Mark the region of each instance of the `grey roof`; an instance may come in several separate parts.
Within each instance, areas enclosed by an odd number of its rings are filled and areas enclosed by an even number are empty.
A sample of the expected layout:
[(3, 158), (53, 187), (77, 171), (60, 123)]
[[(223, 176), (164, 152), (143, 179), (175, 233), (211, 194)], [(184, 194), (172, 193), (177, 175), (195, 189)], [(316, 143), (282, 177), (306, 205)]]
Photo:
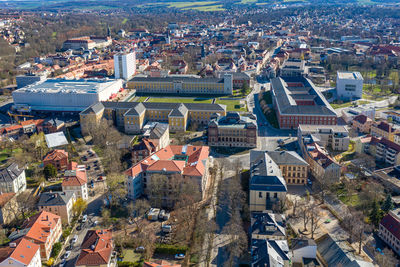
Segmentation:
[(322, 237), (317, 240), (317, 249), (321, 256), (327, 263), (328, 267), (333, 266), (360, 267), (370, 267), (374, 266), (372, 263), (363, 261), (361, 257), (358, 256), (354, 253), (357, 253), (348, 243), (345, 239), (337, 239), (327, 233), (326, 235)]
[(250, 173), (251, 177), (250, 184), (250, 190), (264, 191), (287, 192), (287, 188), (286, 183), (283, 177), (278, 165), (272, 160), (266, 152), (262, 151), (254, 150), (250, 150)]
[(139, 115), (143, 114), (144, 111), (145, 113), (145, 108), (143, 104), (142, 103), (138, 103), (137, 105), (130, 109), (124, 114), (127, 115)]
[(100, 103), (106, 108), (118, 109), (119, 108), (126, 109), (130, 109), (135, 107), (136, 105), (141, 104), (147, 109), (171, 110), (177, 108), (181, 105), (183, 105), (189, 110), (193, 110), (216, 111), (226, 111), (226, 105), (206, 103), (182, 103), (154, 102), (116, 102), (106, 101)]
[[(336, 112), (334, 110), (330, 105), (325, 98), (309, 79), (302, 77), (288, 77), (284, 79), (279, 77), (271, 80), (272, 89), (275, 101), (276, 101), (280, 114), (285, 115), (289, 114), (292, 115), (310, 115), (337, 116)], [(306, 95), (311, 95), (314, 100), (314, 105), (297, 105), (296, 100), (306, 99)], [(300, 83), (305, 86), (295, 87), (288, 87), (287, 83)]]
[(40, 193), (40, 198), (38, 204), (37, 202), (37, 206), (63, 206), (67, 204), (70, 200), (73, 197), (74, 193), (67, 192), (45, 192), (41, 194)]
[(100, 112), (104, 109), (104, 104), (103, 106), (102, 102), (97, 102), (99, 103), (96, 103), (90, 106), (81, 112), (80, 114), (89, 114), (93, 113), (96, 114)]
[(49, 148), (57, 147), (69, 144), (63, 132), (61, 131), (59, 132), (48, 134), (45, 135), (45, 139), (47, 144)]
[(255, 120), (252, 119), (248, 117), (242, 116), (237, 112), (227, 112), (226, 116), (216, 116), (210, 123), (210, 125), (216, 125), (219, 127), (226, 127), (245, 128), (252, 127), (257, 128), (257, 124), (256, 124)]
[(286, 164), (291, 165), (297, 165), (308, 166), (309, 164), (299, 155), (294, 151), (268, 151), (267, 153), (274, 162), (278, 165), (282, 165)]
[(12, 182), (21, 175), (21, 173), (25, 170), (23, 169), (19, 169), (17, 164), (15, 162), (8, 166), (8, 167), (1, 170), (0, 171), (0, 182), (3, 182), (8, 183)]
[(129, 81), (134, 82), (192, 82), (197, 83), (195, 82), (202, 83), (206, 82), (209, 83), (223, 83), (225, 79), (221, 78), (197, 78), (185, 76), (177, 76), (157, 77), (144, 77), (136, 76), (138, 77), (134, 77)]
[(181, 103), (178, 107), (178, 108), (173, 109), (170, 113), (169, 116), (177, 117), (181, 117), (186, 115), (188, 111), (188, 109), (182, 104)]
[(292, 239), (291, 245), (291, 249), (293, 250), (300, 249), (304, 247), (311, 246), (317, 246), (316, 242), (312, 239), (304, 237), (302, 238), (298, 238)]
[(251, 250), (252, 262), (251, 267), (280, 266), (284, 266), (284, 262), (289, 261), (289, 257), (288, 253), (289, 251), (286, 240), (265, 240), (253, 239), (251, 243)]
[(253, 212), (251, 215), (251, 224), (250, 233), (260, 235), (276, 236), (280, 238), (283, 236), (286, 236), (285, 223), (283, 216), (281, 214), (277, 214), (270, 212), (264, 211), (266, 212)]
[(169, 125), (164, 123), (156, 123), (156, 124), (152, 130), (151, 130), (149, 138), (152, 139), (157, 139), (161, 138), (166, 131), (168, 129)]

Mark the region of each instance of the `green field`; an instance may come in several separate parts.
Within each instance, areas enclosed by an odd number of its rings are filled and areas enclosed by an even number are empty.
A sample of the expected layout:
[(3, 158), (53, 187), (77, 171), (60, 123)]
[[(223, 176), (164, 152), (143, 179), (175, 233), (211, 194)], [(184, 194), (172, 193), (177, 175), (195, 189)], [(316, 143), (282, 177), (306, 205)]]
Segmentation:
[(217, 1), (202, 1), (200, 2), (171, 2), (167, 3), (168, 7), (181, 8), (187, 8), (199, 6), (205, 6), (212, 5), (217, 3)]
[(224, 11), (223, 5), (210, 5), (206, 6), (195, 6), (186, 8), (182, 8), (182, 10), (187, 10), (191, 9), (199, 11), (209, 12), (214, 11)]
[(246, 111), (246, 107), (240, 107), (240, 101), (238, 100), (231, 100), (217, 99), (215, 103), (220, 104), (226, 105), (227, 107), (227, 111)]
[[(212, 103), (213, 98), (160, 98), (152, 97), (146, 102), (152, 102), (161, 103), (165, 102), (170, 103)], [(145, 96), (144, 98), (146, 98)]]
[[(147, 98), (147, 96), (141, 96), (143, 97), (139, 97), (135, 102), (144, 102)], [(133, 99), (135, 99), (134, 97)]]

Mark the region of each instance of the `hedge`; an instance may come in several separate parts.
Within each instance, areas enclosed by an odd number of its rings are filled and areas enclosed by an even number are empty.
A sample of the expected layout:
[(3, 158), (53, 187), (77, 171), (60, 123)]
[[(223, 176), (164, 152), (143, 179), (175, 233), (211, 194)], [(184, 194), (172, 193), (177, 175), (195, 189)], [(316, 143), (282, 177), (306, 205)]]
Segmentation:
[(186, 246), (173, 245), (163, 244), (156, 244), (156, 246), (155, 253), (166, 254), (173, 254), (171, 255), (185, 253), (188, 249), (188, 247)]
[(60, 242), (56, 242), (53, 246), (51, 254), (52, 257), (56, 258), (59, 254), (62, 248), (62, 243)]
[(134, 263), (133, 262), (119, 261), (117, 262), (118, 266), (119, 267), (134, 267)]

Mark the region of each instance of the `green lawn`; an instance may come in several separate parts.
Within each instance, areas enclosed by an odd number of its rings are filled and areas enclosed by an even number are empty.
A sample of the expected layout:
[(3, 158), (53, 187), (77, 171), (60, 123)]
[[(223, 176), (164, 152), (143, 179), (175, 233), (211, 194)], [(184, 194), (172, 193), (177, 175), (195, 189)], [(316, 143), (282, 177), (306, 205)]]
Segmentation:
[(147, 96), (141, 96), (143, 97), (139, 97), (136, 101), (137, 102), (144, 102), (147, 98)]
[(160, 98), (152, 97), (146, 102), (153, 102), (160, 103), (164, 102), (171, 103), (212, 103), (213, 98), (199, 98), (201, 97), (195, 98), (178, 98), (180, 97), (174, 98)]
[(353, 194), (349, 196), (347, 195), (341, 195), (337, 197), (345, 204), (349, 206), (355, 206), (359, 205), (360, 201), (358, 196), (357, 194)]
[(168, 3), (168, 7), (183, 8), (188, 8), (200, 6), (205, 6), (215, 4), (218, 2), (216, 1), (197, 1), (195, 2), (170, 2)]
[(181, 9), (183, 10), (187, 10), (191, 9), (199, 11), (209, 12), (214, 11), (224, 11), (223, 5), (209, 5), (205, 6), (196, 6), (184, 8)]
[(353, 103), (351, 102), (346, 102), (344, 103), (339, 104), (337, 103), (331, 103), (332, 108), (336, 109), (340, 108), (349, 107), (353, 105)]
[(238, 100), (231, 100), (217, 99), (215, 103), (220, 104), (222, 104), (227, 106), (227, 111), (246, 111), (246, 107), (241, 107), (240, 105), (240, 101)]
[[(0, 162), (7, 160), (10, 156), (11, 158), (11, 150), (5, 149), (4, 149), (0, 151)], [(14, 155), (21, 152), (22, 150), (21, 148), (17, 148), (13, 150), (13, 153)]]
[(140, 260), (141, 258), (141, 254), (137, 253), (135, 253), (133, 249), (125, 249), (127, 250), (123, 250), (122, 255), (123, 253), (123, 261), (126, 262), (130, 262), (134, 263)]

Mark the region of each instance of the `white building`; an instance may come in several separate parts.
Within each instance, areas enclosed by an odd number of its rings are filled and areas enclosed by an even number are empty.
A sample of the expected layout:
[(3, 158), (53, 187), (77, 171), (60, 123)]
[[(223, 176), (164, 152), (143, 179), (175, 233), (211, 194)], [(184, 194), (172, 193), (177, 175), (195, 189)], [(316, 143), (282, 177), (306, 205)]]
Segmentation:
[(4, 247), (0, 248), (0, 266), (28, 267), (40, 267), (42, 266), (40, 254), (40, 245), (34, 243), (27, 239), (23, 238), (22, 239), (9, 243), (9, 247)]
[(14, 103), (14, 107), (20, 107), (24, 106), (28, 109), (38, 111), (80, 112), (95, 103), (109, 100), (114, 95), (123, 87), (122, 80), (94, 79), (82, 79), (78, 80), (58, 79), (49, 79), (45, 81), (41, 81), (17, 90), (12, 93)]
[(128, 80), (132, 78), (136, 71), (136, 56), (135, 52), (131, 52), (127, 53), (119, 53), (114, 55), (114, 60), (115, 78), (117, 79), (121, 79)]
[(17, 164), (15, 163), (14, 163), (9, 166), (8, 167), (1, 170), (0, 171), (0, 192), (5, 193), (15, 193), (17, 194), (22, 192), (26, 190), (26, 178), (24, 169), (19, 169)]
[(337, 92), (337, 96), (339, 100), (350, 101), (362, 98), (363, 86), (363, 79), (362, 75), (358, 72), (346, 72), (338, 71), (337, 73), (336, 88)]
[(20, 76), (16, 76), (17, 89), (22, 88), (31, 84), (33, 84), (37, 82), (46, 80), (46, 75), (18, 75)]
[(65, 171), (64, 176), (64, 178), (62, 184), (62, 191), (70, 194), (74, 193), (77, 199), (81, 197), (84, 201), (88, 199), (87, 176), (86, 169), (85, 165), (76, 165), (76, 163), (72, 162), (69, 168), (69, 170)]

